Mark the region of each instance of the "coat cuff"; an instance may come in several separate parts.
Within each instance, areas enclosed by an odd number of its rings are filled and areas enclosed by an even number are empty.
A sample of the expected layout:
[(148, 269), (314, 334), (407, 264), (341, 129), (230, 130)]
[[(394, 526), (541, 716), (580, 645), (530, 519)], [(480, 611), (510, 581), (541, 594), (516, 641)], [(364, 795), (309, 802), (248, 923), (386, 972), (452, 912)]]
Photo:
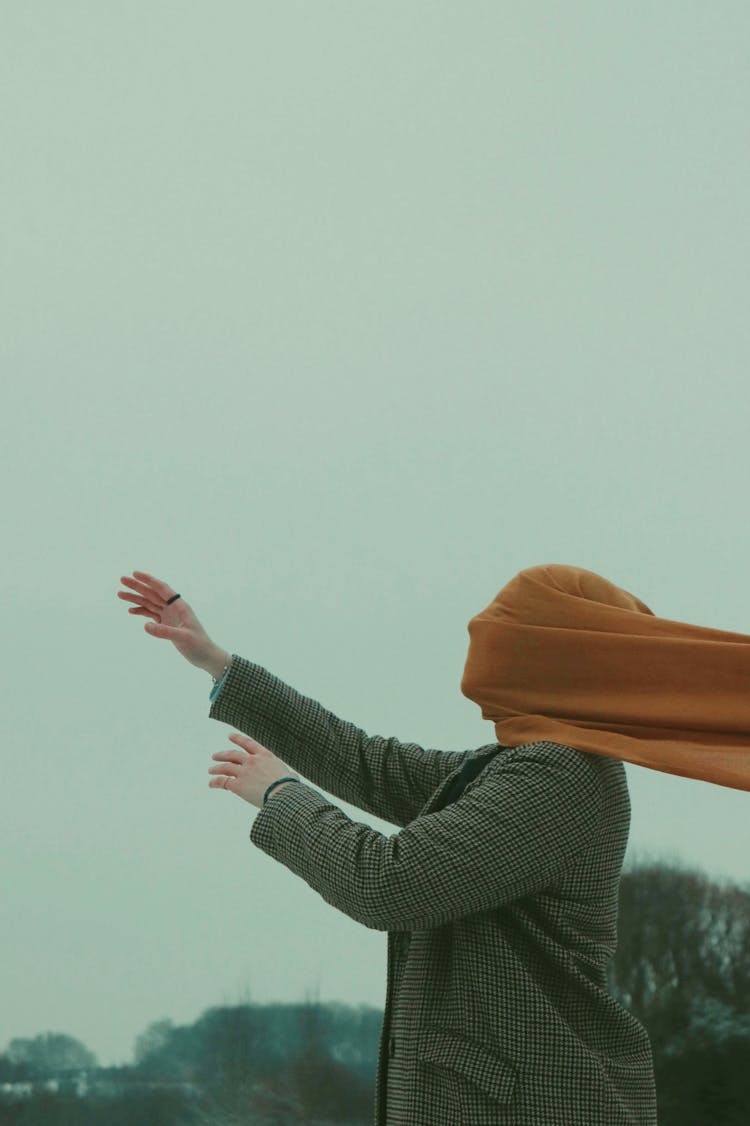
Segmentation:
[(277, 860), (298, 871), (293, 862), (295, 857), (300, 863), (302, 858), (299, 850), (305, 834), (302, 825), (307, 825), (319, 810), (337, 808), (319, 792), (301, 781), (275, 788), (269, 796), (267, 802), (260, 807), (249, 834), (252, 843)]

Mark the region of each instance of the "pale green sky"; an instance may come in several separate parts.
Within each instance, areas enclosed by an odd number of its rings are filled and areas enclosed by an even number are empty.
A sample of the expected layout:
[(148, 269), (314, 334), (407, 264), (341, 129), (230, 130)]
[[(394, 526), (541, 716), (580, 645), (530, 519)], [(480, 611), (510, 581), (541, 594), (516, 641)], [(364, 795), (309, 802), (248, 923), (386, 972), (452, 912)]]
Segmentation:
[[(228, 748), (228, 726), (208, 720), (210, 678), (184, 662), (169, 643), (149, 638), (116, 597), (120, 576), (138, 568), (163, 577), (186, 597), (218, 644), (257, 662), (365, 730), (452, 750), (492, 742), (495, 731), (459, 688), (468, 642), (467, 623), (521, 567), (557, 561), (593, 569), (641, 597), (659, 616), (748, 633), (748, 353), (750, 9), (745, 2), (523, 3), (162, 2), (4, 2), (0, 46), (1, 267), (5, 685), (1, 876), (0, 1051), (11, 1037), (61, 1030), (82, 1038), (104, 1063), (130, 1062), (135, 1037), (153, 1019), (191, 1022), (210, 1004), (299, 999), (317, 984), (321, 999), (384, 1005), (387, 936), (354, 923), (248, 841), (255, 808), (207, 785), (212, 752)], [(633, 809), (628, 864), (646, 853), (677, 857), (723, 879), (748, 880), (750, 794), (626, 765)], [(345, 814), (389, 836), (396, 828), (342, 803)]]

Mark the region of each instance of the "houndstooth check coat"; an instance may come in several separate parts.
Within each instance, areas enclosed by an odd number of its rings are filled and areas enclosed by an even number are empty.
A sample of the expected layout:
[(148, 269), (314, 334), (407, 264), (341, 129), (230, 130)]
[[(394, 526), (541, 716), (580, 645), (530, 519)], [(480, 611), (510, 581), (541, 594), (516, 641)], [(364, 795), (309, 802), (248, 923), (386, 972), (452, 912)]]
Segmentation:
[(255, 738), (296, 771), (338, 798), (401, 828), (389, 838), (364, 823), (353, 821), (324, 795), (301, 781), (283, 786), (256, 815), (250, 834), (251, 842), (298, 875), (327, 902), (361, 924), (388, 933), (387, 986), (377, 1065), (374, 1122), (376, 1126), (646, 1126), (657, 1123), (652, 1048), (645, 1028), (607, 992), (606, 967), (615, 950), (619, 879), (629, 831), (630, 803), (623, 762), (545, 741), (505, 749), (496, 743), (468, 751), (434, 750), (363, 732), (259, 666), (234, 654), (208, 714)]

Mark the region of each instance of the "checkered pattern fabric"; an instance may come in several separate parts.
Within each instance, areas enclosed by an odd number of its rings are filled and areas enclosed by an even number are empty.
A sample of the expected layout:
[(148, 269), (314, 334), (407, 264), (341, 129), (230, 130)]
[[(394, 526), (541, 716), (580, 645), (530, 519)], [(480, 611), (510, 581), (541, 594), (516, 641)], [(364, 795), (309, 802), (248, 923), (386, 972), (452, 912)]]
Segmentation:
[[(651, 1126), (657, 1122), (652, 1051), (647, 1031), (607, 990), (606, 967), (617, 946), (618, 885), (630, 825), (630, 802), (623, 762), (545, 741), (505, 749), (496, 743), (465, 751), (442, 751), (363, 732), (259, 666), (234, 654), (220, 690), (212, 700), (209, 715), (257, 739), (297, 772), (334, 796), (400, 828), (390, 837), (349, 817), (326, 796), (303, 782), (286, 785), (255, 816), (250, 841), (299, 876), (327, 902), (361, 924), (388, 933), (387, 988), (376, 1075), (374, 1126)], [(484, 755), (488, 761), (456, 797), (451, 788), (465, 762)]]

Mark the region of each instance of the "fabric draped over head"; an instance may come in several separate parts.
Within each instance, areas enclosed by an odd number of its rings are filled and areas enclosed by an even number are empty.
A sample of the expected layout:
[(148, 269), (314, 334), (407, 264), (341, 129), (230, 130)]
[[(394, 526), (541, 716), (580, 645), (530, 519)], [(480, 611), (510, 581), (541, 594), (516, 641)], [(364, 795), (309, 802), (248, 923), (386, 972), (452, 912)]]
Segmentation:
[(664, 772), (750, 791), (750, 636), (661, 618), (638, 598), (590, 570), (561, 564), (548, 564), (522, 569), (468, 625), (470, 642), (461, 684), (462, 693), (480, 706), (483, 718), (493, 721), (498, 742), (505, 747), (537, 741), (551, 741)]

